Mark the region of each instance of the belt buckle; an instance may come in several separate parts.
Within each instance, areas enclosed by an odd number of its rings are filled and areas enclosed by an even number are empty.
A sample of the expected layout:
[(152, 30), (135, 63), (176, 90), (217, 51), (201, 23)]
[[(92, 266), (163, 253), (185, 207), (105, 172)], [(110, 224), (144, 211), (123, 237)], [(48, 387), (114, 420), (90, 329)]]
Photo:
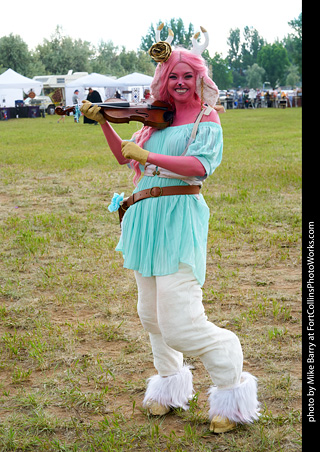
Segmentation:
[(120, 208), (124, 211), (128, 210), (129, 207), (131, 207), (127, 205), (128, 198), (126, 198), (122, 200), (119, 204)]
[(124, 211), (128, 210), (128, 207), (124, 205), (121, 203), (120, 206), (120, 208)]
[[(162, 187), (155, 186), (157, 187), (152, 187), (149, 192), (150, 197), (158, 197), (162, 196), (163, 192)], [(159, 189), (159, 191), (160, 189), (159, 194), (153, 194), (152, 191), (153, 190), (155, 189)]]

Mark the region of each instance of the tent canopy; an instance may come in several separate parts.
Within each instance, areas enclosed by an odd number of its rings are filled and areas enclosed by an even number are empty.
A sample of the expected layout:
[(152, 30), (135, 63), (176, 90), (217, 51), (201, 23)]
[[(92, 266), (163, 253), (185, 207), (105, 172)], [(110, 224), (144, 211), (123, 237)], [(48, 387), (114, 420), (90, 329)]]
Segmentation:
[(27, 93), (31, 89), (36, 90), (40, 93), (43, 86), (42, 83), (26, 77), (16, 72), (11, 69), (9, 69), (0, 75), (0, 89), (23, 89), (23, 91)]
[[(101, 96), (102, 100), (111, 97), (117, 86), (115, 80), (109, 77), (96, 73), (92, 73), (85, 76), (79, 78), (65, 85), (65, 93), (66, 105), (73, 105), (72, 96), (75, 89), (79, 89), (79, 95), (78, 97), (80, 104), (82, 100), (87, 99), (87, 94), (86, 89), (91, 87), (99, 92)], [(113, 91), (110, 95), (109, 91)]]
[(129, 87), (138, 86), (148, 86), (152, 83), (153, 77), (143, 74), (135, 72), (134, 73), (124, 76), (116, 80), (117, 86), (131, 86)]
[(79, 90), (79, 102), (86, 98), (85, 88), (91, 87), (98, 90), (103, 99), (107, 99), (113, 96), (116, 89), (120, 89), (126, 87), (149, 87), (153, 79), (153, 78), (149, 76), (135, 72), (115, 80), (115, 79), (96, 73), (92, 73), (83, 77), (81, 77), (71, 82), (66, 84), (66, 105), (72, 104), (72, 94), (76, 88)]
[(82, 88), (95, 87), (105, 87), (103, 88), (112, 87), (116, 87), (117, 85), (116, 81), (113, 79), (109, 77), (99, 74), (95, 73), (91, 73), (91, 74), (79, 78), (67, 84), (66, 85), (67, 88), (77, 88), (84, 87)]

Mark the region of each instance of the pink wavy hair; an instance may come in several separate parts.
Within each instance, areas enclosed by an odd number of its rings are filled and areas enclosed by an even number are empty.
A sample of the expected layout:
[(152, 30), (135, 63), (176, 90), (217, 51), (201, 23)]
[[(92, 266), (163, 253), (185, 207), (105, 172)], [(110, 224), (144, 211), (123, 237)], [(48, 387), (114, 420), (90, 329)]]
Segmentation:
[[(203, 79), (203, 83), (207, 96), (210, 100), (209, 104), (213, 106), (215, 103), (218, 96), (218, 88), (208, 75), (208, 69), (204, 60), (200, 55), (196, 55), (187, 50), (182, 48), (180, 49), (173, 50), (171, 55), (167, 62), (159, 63), (156, 68), (154, 77), (151, 86), (151, 96), (156, 100), (160, 100), (168, 103), (174, 106), (174, 102), (168, 92), (167, 87), (169, 76), (176, 64), (183, 62), (188, 64), (195, 71), (197, 80), (196, 83), (197, 87), (195, 95), (195, 99), (200, 103), (204, 100), (201, 97), (201, 79)], [(157, 129), (147, 126), (145, 126), (134, 134), (135, 142), (138, 146), (143, 147), (146, 142)], [(139, 166), (139, 162), (132, 160), (130, 164), (135, 173), (133, 180), (135, 186), (141, 175), (141, 172)], [(205, 103), (208, 99), (204, 99)]]

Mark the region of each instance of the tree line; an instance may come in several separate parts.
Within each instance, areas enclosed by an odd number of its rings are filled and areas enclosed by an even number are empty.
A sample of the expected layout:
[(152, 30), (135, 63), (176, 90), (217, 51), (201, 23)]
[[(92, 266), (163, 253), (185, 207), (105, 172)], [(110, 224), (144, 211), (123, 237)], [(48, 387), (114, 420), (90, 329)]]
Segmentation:
[[(10, 68), (23, 75), (31, 78), (36, 75), (59, 74), (67, 74), (71, 68), (74, 72), (94, 72), (119, 77), (134, 72), (138, 72), (153, 76), (155, 64), (148, 55), (147, 51), (154, 42), (155, 30), (158, 24), (151, 24), (146, 36), (142, 37), (139, 49), (127, 51), (124, 46), (120, 48), (114, 45), (112, 41), (105, 41), (101, 40), (97, 46), (93, 46), (90, 42), (80, 39), (76, 40), (64, 35), (61, 27), (57, 26), (54, 33), (31, 51), (21, 36), (12, 34), (0, 38), (0, 73)], [(299, 17), (288, 22), (293, 31), (285, 37), (271, 44), (266, 42), (253, 27), (246, 26), (242, 31), (238, 28), (230, 30), (227, 42), (228, 46), (227, 58), (216, 52), (212, 57), (206, 49), (203, 55), (208, 65), (210, 74), (221, 90), (240, 87), (257, 88), (262, 87), (264, 82), (269, 82), (274, 89), (278, 85), (295, 87), (302, 83), (302, 12)], [(191, 39), (194, 34), (194, 29), (192, 23), (186, 27), (181, 18), (168, 21), (165, 25), (162, 34), (166, 35), (168, 27), (174, 31), (174, 39), (172, 45), (181, 45), (188, 48), (191, 43)]]

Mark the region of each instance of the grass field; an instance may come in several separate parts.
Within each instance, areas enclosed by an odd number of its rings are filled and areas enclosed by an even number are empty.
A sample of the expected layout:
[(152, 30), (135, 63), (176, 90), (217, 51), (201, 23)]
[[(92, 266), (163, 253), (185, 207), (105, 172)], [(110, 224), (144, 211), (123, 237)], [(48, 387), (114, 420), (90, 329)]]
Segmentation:
[[(205, 183), (203, 192), (211, 212), (208, 243), (207, 278), (203, 289), (205, 309), (210, 320), (235, 332), (242, 343), (244, 354), (244, 369), (257, 377), (262, 416), (258, 422), (221, 435), (209, 433), (207, 391), (212, 383), (199, 359), (187, 359), (193, 366), (195, 394), (188, 412), (177, 410), (161, 418), (149, 418), (141, 407), (147, 378), (154, 374), (153, 361), (147, 333), (143, 331), (136, 312), (137, 290), (132, 272), (122, 268), (122, 256), (114, 250), (120, 235), (117, 214), (108, 213), (107, 207), (114, 192), (129, 194), (132, 190), (132, 173), (125, 167), (120, 167), (111, 154), (99, 126), (76, 124), (69, 116), (64, 123), (57, 123), (57, 117), (0, 121), (0, 451), (47, 451), (82, 452), (141, 451), (202, 452), (206, 451), (249, 452), (301, 451), (301, 109), (231, 110), (221, 116), (224, 133), (224, 157), (221, 165)], [(129, 138), (140, 124), (114, 126), (123, 139)]]

